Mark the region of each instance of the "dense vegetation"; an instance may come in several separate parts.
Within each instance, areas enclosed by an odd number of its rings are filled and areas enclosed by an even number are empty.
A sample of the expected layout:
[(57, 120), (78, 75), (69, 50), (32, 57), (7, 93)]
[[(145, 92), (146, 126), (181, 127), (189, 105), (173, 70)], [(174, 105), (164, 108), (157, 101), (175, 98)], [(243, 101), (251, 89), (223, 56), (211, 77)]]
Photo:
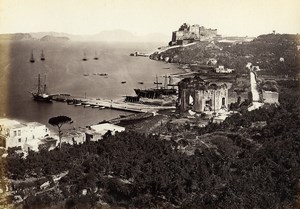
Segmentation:
[[(282, 75), (295, 76), (298, 72), (300, 64), (300, 54), (297, 48), (300, 44), (300, 35), (280, 34), (267, 34), (259, 36), (250, 42), (244, 42), (240, 44), (233, 44), (217, 42), (213, 43), (205, 42), (201, 42), (188, 47), (174, 48), (161, 53), (155, 53), (151, 55), (151, 59), (158, 59), (168, 57), (170, 62), (190, 64), (205, 64), (211, 58), (216, 58), (218, 62), (218, 65), (223, 65), (226, 67), (236, 69), (236, 73), (243, 73), (247, 72), (245, 68), (245, 63), (250, 62), (254, 65), (259, 65), (261, 69), (264, 69), (263, 74)], [(283, 60), (279, 61), (281, 57)]]
[[(25, 159), (21, 155), (11, 151), (2, 165), (3, 171), (13, 181), (12, 186), (14, 193), (24, 198), (23, 208), (44, 208), (48, 206), (61, 204), (67, 208), (90, 208), (105, 202), (113, 207), (118, 206), (128, 208), (237, 208), (256, 208), (297, 207), (297, 195), (299, 191), (300, 151), (300, 129), (298, 83), (286, 82), (281, 82), (280, 107), (274, 106), (231, 116), (221, 125), (211, 124), (203, 128), (196, 128), (194, 133), (200, 136), (204, 134), (221, 135), (223, 137), (212, 137), (210, 143), (214, 144), (213, 148), (205, 146), (198, 147), (192, 155), (185, 154), (182, 150), (182, 144), (174, 139), (169, 141), (161, 140), (158, 135), (147, 135), (130, 132), (119, 133), (114, 136), (108, 135), (102, 140), (98, 142), (87, 142), (81, 145), (63, 145), (61, 149), (55, 149), (50, 151), (32, 152)], [(65, 173), (61, 179), (55, 180), (52, 175)], [(264, 126), (255, 126), (258, 121), (266, 121)], [(50, 184), (44, 187), (46, 181)]]

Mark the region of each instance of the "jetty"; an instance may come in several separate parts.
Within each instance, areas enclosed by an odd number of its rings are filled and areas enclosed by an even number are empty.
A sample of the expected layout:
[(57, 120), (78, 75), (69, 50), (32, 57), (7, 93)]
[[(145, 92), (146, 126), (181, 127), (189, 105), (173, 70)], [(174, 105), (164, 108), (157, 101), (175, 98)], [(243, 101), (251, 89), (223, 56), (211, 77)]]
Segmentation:
[(124, 101), (124, 99), (112, 100), (96, 98), (84, 98), (63, 94), (56, 94), (58, 95), (53, 95), (52, 100), (62, 102), (66, 102), (69, 104), (86, 107), (95, 107), (99, 107), (99, 109), (107, 108), (124, 111), (136, 113), (143, 113), (156, 112), (160, 110), (176, 109), (175, 108), (175, 106), (163, 106), (153, 105), (134, 103)]

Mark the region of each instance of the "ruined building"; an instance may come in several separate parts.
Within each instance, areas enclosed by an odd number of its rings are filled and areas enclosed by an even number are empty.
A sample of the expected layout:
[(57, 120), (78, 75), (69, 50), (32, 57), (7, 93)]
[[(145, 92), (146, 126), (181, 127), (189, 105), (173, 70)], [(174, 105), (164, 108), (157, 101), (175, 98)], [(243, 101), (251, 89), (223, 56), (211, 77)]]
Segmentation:
[(205, 81), (197, 75), (193, 78), (186, 78), (178, 83), (179, 93), (177, 106), (177, 110), (183, 112), (189, 110), (196, 112), (203, 112), (210, 111), (217, 112), (222, 109), (227, 109), (228, 105), (228, 89), (226, 84), (218, 85), (214, 83), (210, 83)]
[(178, 31), (174, 31), (172, 34), (172, 40), (170, 43), (170, 45), (183, 45), (199, 41), (211, 40), (213, 38), (217, 36), (217, 29), (207, 29), (202, 26), (201, 27), (198, 25), (193, 25), (191, 26), (185, 23), (179, 28), (179, 30)]

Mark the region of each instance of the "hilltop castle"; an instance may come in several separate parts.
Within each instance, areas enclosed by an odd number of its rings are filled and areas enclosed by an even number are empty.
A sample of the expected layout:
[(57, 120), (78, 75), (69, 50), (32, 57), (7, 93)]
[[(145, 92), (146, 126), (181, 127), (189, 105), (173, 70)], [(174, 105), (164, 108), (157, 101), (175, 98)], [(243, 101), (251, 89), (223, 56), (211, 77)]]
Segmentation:
[(178, 31), (174, 31), (172, 34), (172, 39), (170, 43), (169, 44), (173, 46), (174, 45), (183, 45), (199, 41), (203, 41), (210, 40), (217, 36), (217, 29), (207, 29), (202, 26), (201, 27), (198, 25), (193, 25), (191, 26), (185, 23), (182, 24)]

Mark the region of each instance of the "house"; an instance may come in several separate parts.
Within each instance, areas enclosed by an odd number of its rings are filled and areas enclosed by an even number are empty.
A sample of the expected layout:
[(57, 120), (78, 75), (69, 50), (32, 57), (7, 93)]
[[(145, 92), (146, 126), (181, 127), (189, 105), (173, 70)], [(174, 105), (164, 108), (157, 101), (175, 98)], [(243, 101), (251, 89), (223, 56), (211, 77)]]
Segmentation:
[(78, 130), (68, 130), (64, 132), (62, 139), (62, 143), (67, 143), (72, 145), (75, 144), (81, 144), (86, 141), (86, 136), (85, 132)]
[(217, 60), (214, 58), (210, 58), (207, 62), (206, 64), (209, 65), (216, 65), (217, 64)]
[(103, 135), (110, 131), (113, 136), (116, 132), (121, 132), (125, 131), (125, 128), (120, 126), (108, 123), (102, 123), (104, 124), (99, 124), (90, 126), (89, 130), (86, 131), (86, 140), (89, 141), (97, 141), (103, 138)]
[(217, 73), (231, 73), (235, 70), (234, 69), (224, 68), (224, 66), (220, 66), (216, 68), (215, 71)]
[(262, 90), (262, 94), (263, 102), (266, 104), (279, 104), (279, 94), (278, 92), (270, 91)]
[(50, 132), (48, 128), (44, 125), (38, 122), (22, 123), (18, 121), (5, 118), (1, 118), (3, 119), (0, 119), (0, 146), (6, 148), (6, 149), (10, 147), (21, 147), (23, 150), (25, 143), (29, 142), (34, 140), (43, 138), (50, 135)]

